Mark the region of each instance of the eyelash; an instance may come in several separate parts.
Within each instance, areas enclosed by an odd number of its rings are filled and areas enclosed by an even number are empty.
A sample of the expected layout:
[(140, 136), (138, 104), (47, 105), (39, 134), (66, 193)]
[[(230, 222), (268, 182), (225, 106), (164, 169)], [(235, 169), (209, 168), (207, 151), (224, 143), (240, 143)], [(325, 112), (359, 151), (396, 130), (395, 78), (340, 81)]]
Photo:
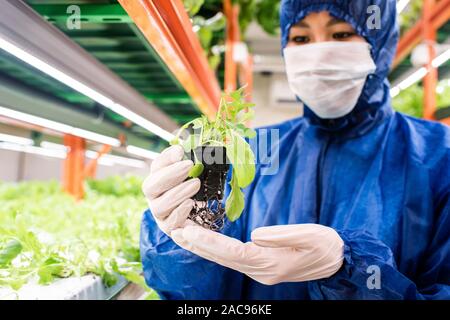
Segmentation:
[(333, 38), (338, 39), (346, 39), (356, 35), (355, 33), (351, 32), (341, 32), (333, 34)]
[[(339, 32), (333, 34), (333, 38), (339, 40), (347, 39), (352, 37), (356, 35), (356, 33), (352, 32)], [(300, 43), (306, 43), (310, 41), (309, 37), (305, 36), (295, 36), (290, 39), (291, 42)]]
[[(306, 36), (294, 36), (296, 37), (292, 37), (290, 41), (297, 43), (307, 43), (309, 40), (310, 39)], [(300, 40), (301, 39), (303, 40)]]

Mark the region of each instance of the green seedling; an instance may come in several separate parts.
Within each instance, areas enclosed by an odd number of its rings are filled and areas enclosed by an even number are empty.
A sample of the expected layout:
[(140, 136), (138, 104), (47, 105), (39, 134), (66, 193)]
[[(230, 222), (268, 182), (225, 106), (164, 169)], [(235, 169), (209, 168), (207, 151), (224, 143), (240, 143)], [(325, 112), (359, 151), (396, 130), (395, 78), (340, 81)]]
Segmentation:
[[(254, 117), (253, 103), (250, 103), (245, 100), (244, 87), (227, 94), (222, 94), (218, 111), (215, 118), (211, 120), (204, 116), (195, 119), (182, 126), (175, 137), (171, 142), (172, 145), (177, 144), (183, 146), (185, 152), (189, 152), (201, 146), (220, 146), (225, 148), (227, 156), (232, 165), (232, 178), (230, 182), (231, 191), (226, 201), (226, 214), (230, 221), (235, 221), (242, 214), (244, 207), (244, 196), (241, 189), (246, 187), (253, 181), (255, 174), (255, 158), (253, 152), (245, 138), (253, 139), (256, 135), (255, 130), (247, 127), (246, 123)], [(194, 154), (195, 164), (188, 176), (197, 177), (203, 172), (203, 166)], [(181, 135), (190, 129), (186, 137), (181, 138)]]

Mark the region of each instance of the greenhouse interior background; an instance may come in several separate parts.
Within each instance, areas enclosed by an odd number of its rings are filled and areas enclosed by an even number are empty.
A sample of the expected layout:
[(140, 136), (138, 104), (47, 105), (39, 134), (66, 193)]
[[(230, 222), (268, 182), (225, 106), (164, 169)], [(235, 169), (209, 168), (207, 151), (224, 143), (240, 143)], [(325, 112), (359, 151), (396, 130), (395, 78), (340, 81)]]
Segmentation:
[[(139, 232), (141, 217), (147, 206), (140, 185), (149, 172), (152, 160), (169, 145), (171, 134), (183, 124), (201, 115), (214, 115), (221, 90), (234, 90), (244, 85), (249, 100), (255, 104), (255, 117), (251, 123), (252, 127), (269, 125), (302, 116), (302, 108), (289, 88), (281, 51), (278, 15), (279, 0), (230, 0), (181, 1), (71, 0), (1, 0), (0, 8), (0, 299), (158, 299), (157, 295), (142, 279), (139, 252)], [(389, 76), (394, 109), (409, 115), (450, 124), (450, 2), (446, 0), (435, 1), (429, 22), (424, 22), (424, 0), (399, 0), (397, 5), (401, 30), (401, 36), (394, 64)], [(427, 76), (428, 48), (423, 29), (427, 23), (435, 29), (434, 87), (424, 89), (423, 78)], [(431, 102), (429, 90), (435, 90)]]

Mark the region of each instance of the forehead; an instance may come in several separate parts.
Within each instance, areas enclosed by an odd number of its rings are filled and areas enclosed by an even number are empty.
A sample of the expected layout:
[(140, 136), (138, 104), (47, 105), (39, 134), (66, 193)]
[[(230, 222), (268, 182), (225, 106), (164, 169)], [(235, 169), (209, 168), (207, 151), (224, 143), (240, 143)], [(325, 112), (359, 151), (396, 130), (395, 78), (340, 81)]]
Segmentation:
[(331, 15), (326, 11), (323, 11), (319, 12), (313, 12), (309, 14), (301, 20), (292, 26), (295, 27), (308, 27), (313, 24), (316, 25), (318, 24), (327, 26), (327, 27), (339, 24), (346, 24), (350, 25), (345, 21), (337, 18)]

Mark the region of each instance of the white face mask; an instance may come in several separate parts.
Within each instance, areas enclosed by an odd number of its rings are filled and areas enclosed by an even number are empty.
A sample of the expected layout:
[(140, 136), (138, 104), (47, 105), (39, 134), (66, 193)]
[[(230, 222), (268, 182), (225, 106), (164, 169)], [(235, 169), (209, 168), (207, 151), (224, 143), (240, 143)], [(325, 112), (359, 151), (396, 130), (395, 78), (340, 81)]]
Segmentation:
[(323, 42), (319, 43), (284, 48), (284, 55), (288, 79), (291, 90), (319, 117), (325, 119), (333, 119), (345, 116), (353, 110), (362, 92), (367, 76), (376, 70), (376, 66), (370, 54), (370, 45), (365, 42)]

